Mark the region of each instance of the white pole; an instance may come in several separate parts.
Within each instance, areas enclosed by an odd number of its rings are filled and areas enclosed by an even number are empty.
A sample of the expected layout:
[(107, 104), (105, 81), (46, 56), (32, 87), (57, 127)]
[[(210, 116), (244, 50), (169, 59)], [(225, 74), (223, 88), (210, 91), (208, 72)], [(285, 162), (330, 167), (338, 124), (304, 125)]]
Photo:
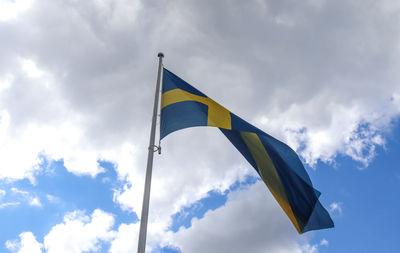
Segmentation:
[(148, 150), (148, 156), (146, 174), (144, 190), (143, 202), (142, 207), (140, 229), (139, 236), (138, 249), (137, 253), (145, 253), (146, 240), (147, 230), (148, 217), (149, 207), (150, 191), (151, 185), (152, 167), (153, 163), (153, 157), (155, 150), (155, 134), (157, 118), (158, 107), (158, 103), (160, 90), (160, 84), (161, 80), (160, 79), (162, 67), (162, 58), (165, 56), (161, 52), (157, 54), (159, 58), (159, 63), (157, 81), (156, 87), (154, 104), (152, 121), (150, 139)]

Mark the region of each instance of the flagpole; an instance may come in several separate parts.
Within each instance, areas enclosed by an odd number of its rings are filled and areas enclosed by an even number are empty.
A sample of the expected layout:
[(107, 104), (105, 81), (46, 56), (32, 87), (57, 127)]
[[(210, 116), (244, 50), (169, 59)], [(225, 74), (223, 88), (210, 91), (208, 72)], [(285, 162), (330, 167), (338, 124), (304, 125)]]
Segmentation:
[(139, 237), (138, 248), (138, 253), (145, 253), (146, 240), (148, 219), (149, 205), (150, 194), (151, 180), (152, 171), (153, 159), (154, 152), (160, 148), (155, 145), (155, 134), (157, 118), (158, 106), (160, 88), (162, 64), (162, 59), (164, 56), (162, 52), (158, 53), (159, 61), (157, 81), (156, 87), (154, 104), (152, 121), (150, 139), (148, 150), (148, 156), (146, 174), (144, 190), (141, 218)]

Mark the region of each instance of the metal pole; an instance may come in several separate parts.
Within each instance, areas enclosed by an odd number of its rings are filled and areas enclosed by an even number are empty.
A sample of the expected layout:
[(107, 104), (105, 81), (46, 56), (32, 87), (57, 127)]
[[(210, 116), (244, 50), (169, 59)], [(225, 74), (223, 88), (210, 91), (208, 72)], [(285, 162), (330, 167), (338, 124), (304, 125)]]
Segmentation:
[(149, 205), (150, 194), (151, 180), (152, 171), (153, 159), (155, 144), (155, 134), (157, 118), (158, 106), (159, 95), (160, 89), (160, 84), (161, 80), (160, 79), (162, 67), (162, 58), (165, 56), (161, 52), (157, 54), (159, 58), (159, 63), (157, 81), (156, 87), (154, 104), (152, 121), (150, 139), (148, 150), (148, 156), (146, 174), (144, 190), (143, 202), (142, 207), (140, 229), (138, 247), (138, 253), (145, 253), (146, 240), (147, 230), (148, 217)]

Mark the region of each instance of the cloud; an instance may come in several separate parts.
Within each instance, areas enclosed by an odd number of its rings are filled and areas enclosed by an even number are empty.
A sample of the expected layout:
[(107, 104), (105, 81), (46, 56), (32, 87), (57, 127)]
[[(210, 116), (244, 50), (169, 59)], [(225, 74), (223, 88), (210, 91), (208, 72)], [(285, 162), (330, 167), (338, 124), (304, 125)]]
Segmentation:
[(19, 235), (19, 240), (10, 241), (10, 240), (6, 241), (6, 248), (12, 252), (19, 253), (42, 253), (42, 251), (43, 245), (37, 241), (35, 237), (32, 232), (24, 232)]
[(29, 192), (22, 190), (19, 189), (15, 187), (13, 187), (10, 189), (12, 193), (24, 196), (28, 196), (29, 194)]
[(6, 0), (1, 0), (0, 3), (0, 21), (7, 21), (11, 19), (15, 19), (25, 11), (29, 9), (33, 2), (33, 0), (10, 1)]
[[(111, 246), (109, 252), (112, 253), (128, 253), (137, 251), (138, 240), (139, 228), (139, 223), (135, 223), (137, 224), (121, 224), (119, 227), (114, 240), (112, 241)], [(146, 250), (150, 252), (149, 248)]]
[(111, 229), (114, 223), (114, 217), (111, 215), (101, 210), (97, 209), (93, 211), (90, 217), (79, 211), (75, 211), (65, 215), (63, 223), (55, 225), (44, 238), (44, 248), (50, 253), (55, 252), (59, 253), (68, 252), (68, 253), (94, 251), (98, 250), (101, 246), (100, 242), (108, 242), (112, 240), (114, 236), (114, 233)]
[(42, 76), (44, 74), (42, 70), (38, 69), (38, 68), (36, 65), (36, 63), (29, 59), (21, 59), (21, 64), (22, 70), (29, 76), (27, 77), (33, 78)]
[(2, 202), (3, 197), (6, 196), (7, 192), (5, 190), (1, 189), (0, 190), (0, 209), (1, 209), (11, 206), (15, 206), (20, 205), (20, 202)]
[(6, 195), (6, 191), (1, 189), (0, 190), (0, 199)]
[(22, 190), (19, 189), (15, 187), (13, 187), (10, 189), (14, 196), (14, 198), (16, 198), (28, 203), (30, 206), (41, 207), (42, 205), (38, 196), (32, 196), (29, 192)]
[(0, 203), (0, 209), (1, 209), (11, 206), (17, 206), (21, 204), (20, 202), (7, 202), (3, 203)]
[(342, 215), (343, 211), (342, 209), (343, 203), (339, 202), (334, 202), (330, 204), (329, 209), (330, 213), (334, 214), (335, 213), (340, 214), (338, 215)]
[(329, 245), (329, 241), (324, 238), (323, 238), (320, 243), (321, 246), (328, 246)]
[[(8, 240), (5, 245), (9, 251), (21, 253), (26, 252), (32, 253), (41, 252), (54, 253), (70, 253), (91, 252), (95, 252), (102, 248), (102, 243), (111, 242), (116, 236), (117, 232), (112, 230), (114, 223), (114, 216), (99, 209), (95, 209), (89, 217), (82, 211), (76, 211), (68, 213), (64, 216), (63, 222), (55, 225), (51, 229), (44, 237), (43, 243), (38, 242), (32, 232), (24, 232), (19, 235), (20, 239), (18, 240)], [(117, 242), (120, 237), (116, 237)]]
[(41, 207), (42, 205), (38, 197), (34, 197), (30, 200), (29, 205), (34, 206)]
[(49, 202), (54, 203), (58, 203), (60, 202), (60, 198), (57, 197), (50, 194), (46, 194), (46, 197)]

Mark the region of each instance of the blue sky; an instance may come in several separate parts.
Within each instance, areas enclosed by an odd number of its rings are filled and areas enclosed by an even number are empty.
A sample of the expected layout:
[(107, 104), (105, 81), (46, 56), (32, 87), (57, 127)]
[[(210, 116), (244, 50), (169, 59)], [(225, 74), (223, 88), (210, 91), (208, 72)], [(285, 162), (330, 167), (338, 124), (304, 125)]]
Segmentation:
[(100, 1), (0, 0), (0, 221), (0, 252), (58, 253), (101, 252), (120, 253), (136, 251), (152, 108), (157, 68), (157, 52), (165, 53), (164, 66), (240, 117), (291, 146), (298, 153), (316, 188), (322, 193), (321, 202), (329, 210), (336, 228), (297, 235), (295, 229), (252, 168), (218, 130), (213, 128), (194, 128), (177, 131), (162, 140), (162, 155), (155, 155), (147, 241), (148, 252), (251, 252), (256, 253), (271, 252), (328, 253), (345, 252), (397, 252), (400, 175), (399, 165), (400, 135), (400, 55), (399, 4), (393, 0), (356, 2), (347, 0), (332, 1), (308, 0), (303, 2), (264, 0), (234, 1), (190, 0), (158, 1), (104, 0)]

